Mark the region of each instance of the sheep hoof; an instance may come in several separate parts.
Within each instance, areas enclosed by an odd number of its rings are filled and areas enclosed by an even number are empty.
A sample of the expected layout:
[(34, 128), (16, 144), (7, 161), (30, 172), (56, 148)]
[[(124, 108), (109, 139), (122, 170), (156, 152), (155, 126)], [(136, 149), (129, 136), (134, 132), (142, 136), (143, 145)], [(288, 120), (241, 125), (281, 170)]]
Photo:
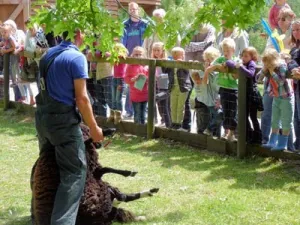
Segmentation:
[(159, 188), (154, 188), (149, 190), (151, 191), (149, 192), (153, 193), (157, 193), (159, 190)]
[(135, 221), (146, 221), (146, 217), (144, 216), (136, 216), (135, 219)]
[(132, 177), (133, 177), (139, 172), (135, 171), (132, 171), (130, 175)]

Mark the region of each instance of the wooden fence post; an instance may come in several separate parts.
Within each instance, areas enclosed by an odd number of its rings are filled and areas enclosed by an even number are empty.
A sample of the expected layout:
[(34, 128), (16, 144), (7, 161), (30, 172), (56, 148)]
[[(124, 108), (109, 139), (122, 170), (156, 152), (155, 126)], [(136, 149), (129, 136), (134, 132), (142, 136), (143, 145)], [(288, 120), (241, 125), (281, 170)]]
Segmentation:
[(3, 64), (4, 72), (4, 110), (10, 109), (9, 108), (9, 98), (10, 100), (9, 93), (9, 70), (10, 58), (10, 54), (8, 53), (6, 54), (4, 54), (4, 60)]
[(239, 158), (244, 158), (246, 155), (246, 137), (247, 133), (246, 128), (246, 118), (247, 120), (246, 111), (247, 104), (246, 100), (247, 90), (246, 84), (247, 80), (245, 73), (244, 75), (239, 69), (238, 92), (238, 133), (239, 133), (238, 137), (237, 156)]
[(155, 103), (156, 87), (155, 83), (156, 65), (156, 60), (150, 60), (149, 63), (149, 67), (148, 86), (148, 108), (147, 127), (147, 137), (148, 139), (152, 139), (154, 135), (154, 128), (155, 130), (154, 121)]

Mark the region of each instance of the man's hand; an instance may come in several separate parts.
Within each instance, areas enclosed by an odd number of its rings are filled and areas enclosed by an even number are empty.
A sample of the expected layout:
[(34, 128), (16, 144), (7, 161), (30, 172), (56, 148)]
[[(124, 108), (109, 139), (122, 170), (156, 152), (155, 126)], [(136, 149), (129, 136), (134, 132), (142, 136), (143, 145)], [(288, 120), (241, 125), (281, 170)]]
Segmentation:
[(99, 142), (103, 140), (103, 136), (102, 129), (98, 127), (97, 123), (94, 117), (91, 104), (87, 93), (86, 86), (86, 80), (84, 79), (75, 79), (74, 82), (75, 94), (76, 104), (82, 116), (84, 121), (90, 129), (90, 133), (92, 138), (94, 142)]
[(101, 128), (97, 126), (90, 128), (90, 133), (91, 137), (93, 140), (93, 142), (100, 142), (104, 140), (103, 133)]

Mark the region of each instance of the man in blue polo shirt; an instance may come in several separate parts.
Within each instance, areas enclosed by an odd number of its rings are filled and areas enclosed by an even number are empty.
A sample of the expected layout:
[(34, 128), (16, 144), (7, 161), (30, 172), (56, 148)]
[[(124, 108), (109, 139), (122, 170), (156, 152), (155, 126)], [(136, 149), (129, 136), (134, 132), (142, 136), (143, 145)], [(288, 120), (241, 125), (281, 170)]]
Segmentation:
[(98, 142), (103, 140), (102, 129), (98, 127), (93, 115), (91, 106), (86, 89), (86, 80), (88, 77), (88, 70), (86, 58), (76, 47), (82, 45), (82, 36), (80, 31), (76, 31), (74, 44), (67, 40), (68, 32), (64, 32), (63, 36), (64, 40), (61, 44), (48, 50), (47, 54), (40, 61), (40, 91), (36, 99), (37, 108), (36, 115), (36, 127), (38, 134), (40, 154), (46, 151), (51, 151), (55, 150), (56, 161), (59, 167), (60, 179), (60, 183), (57, 190), (51, 218), (51, 225), (75, 225), (76, 218), (79, 204), (84, 188), (86, 177), (86, 165), (85, 148), (81, 131), (79, 125), (81, 121), (81, 114), (84, 121), (90, 129), (90, 133), (93, 141)]

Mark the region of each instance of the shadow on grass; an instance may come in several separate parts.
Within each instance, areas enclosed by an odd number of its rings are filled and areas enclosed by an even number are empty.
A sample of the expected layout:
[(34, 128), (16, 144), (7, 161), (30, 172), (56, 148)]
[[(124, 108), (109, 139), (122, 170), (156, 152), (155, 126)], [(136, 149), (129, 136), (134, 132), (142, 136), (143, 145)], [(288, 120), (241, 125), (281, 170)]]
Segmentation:
[[(240, 189), (280, 189), (290, 191), (300, 195), (299, 179), (300, 181), (300, 166), (299, 162), (282, 162), (271, 159), (259, 158), (250, 158), (242, 160), (232, 157), (216, 155), (217, 154), (193, 148), (166, 140), (154, 140), (148, 141), (143, 138), (130, 135), (125, 135), (121, 134), (120, 137), (113, 140), (114, 151), (127, 152), (131, 154), (139, 154), (145, 157), (150, 157), (152, 161), (156, 161), (160, 162), (161, 167), (171, 169), (176, 166), (178, 166), (190, 171), (195, 171), (204, 172), (209, 171), (209, 174), (203, 179), (208, 182), (212, 182), (224, 179), (233, 181), (230, 187)], [(12, 135), (32, 134), (34, 136), (36, 133), (32, 118), (27, 120), (25, 115), (16, 113), (15, 111), (4, 112), (0, 110), (0, 132)]]
[(289, 161), (285, 162), (279, 161), (269, 158), (265, 158), (255, 157), (242, 160), (233, 157), (223, 156), (203, 150), (201, 150), (179, 144), (166, 140), (156, 140), (148, 141), (144, 138), (133, 136), (129, 136), (121, 134), (119, 139), (118, 137), (113, 141), (114, 151), (127, 152), (133, 154), (139, 154), (145, 157), (150, 157), (152, 161), (156, 161), (160, 162), (161, 167), (171, 169), (176, 166), (178, 166), (190, 171), (209, 171), (209, 174), (203, 179), (208, 182), (213, 182), (224, 179), (233, 181), (229, 188), (244, 189), (280, 189), (300, 194), (300, 187), (299, 183), (300, 177), (300, 162), (294, 161)]
[(34, 124), (34, 119), (31, 115), (22, 113), (15, 110), (9, 110), (4, 112), (2, 108), (0, 108), (0, 124), (1, 124), (0, 128), (0, 132), (3, 134), (8, 134), (11, 136), (17, 136), (27, 134), (31, 135), (32, 134), (33, 136), (36, 135), (36, 132)]
[(28, 212), (28, 216), (21, 216), (19, 215), (24, 214), (24, 211), (28, 209), (26, 209), (19, 207), (12, 207), (4, 209), (6, 211), (0, 211), (0, 224), (7, 225), (31, 225), (31, 218)]

